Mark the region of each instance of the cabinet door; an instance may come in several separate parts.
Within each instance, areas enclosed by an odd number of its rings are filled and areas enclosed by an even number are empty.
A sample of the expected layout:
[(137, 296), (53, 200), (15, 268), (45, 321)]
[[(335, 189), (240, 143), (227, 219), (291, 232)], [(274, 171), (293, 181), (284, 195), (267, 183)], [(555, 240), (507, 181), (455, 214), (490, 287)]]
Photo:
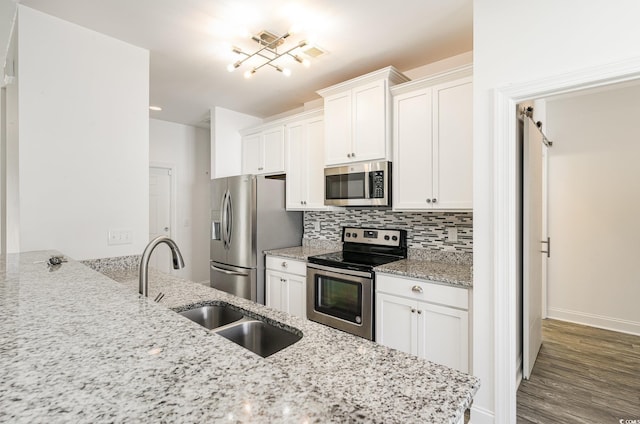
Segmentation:
[(246, 135), (242, 139), (242, 174), (257, 174), (262, 172), (262, 164), (261, 141), (261, 133)]
[[(304, 209), (305, 191), (304, 186), (306, 182), (308, 170), (306, 168), (307, 157), (305, 136), (306, 128), (304, 121), (286, 125), (287, 170), (286, 171), (287, 176), (286, 181), (286, 210), (299, 210)], [(318, 160), (322, 163), (322, 159)]]
[(472, 163), (473, 137), (473, 94), (471, 78), (465, 78), (433, 87), (434, 117), (433, 139), (434, 153), (434, 197), (438, 201), (433, 204), (434, 208), (443, 209), (472, 209), (473, 187)]
[(439, 364), (445, 365), (463, 372), (468, 372), (469, 368), (468, 351), (468, 312), (456, 309), (423, 302), (418, 303), (418, 322), (417, 326), (418, 338), (418, 356)]
[(306, 201), (305, 205), (307, 209), (326, 209), (324, 202), (324, 162), (323, 164), (325, 136), (324, 135), (324, 121), (322, 117), (308, 120), (307, 129), (306, 158), (306, 166), (303, 172), (306, 177)]
[(417, 355), (418, 351), (417, 340), (417, 313), (415, 312), (417, 307), (417, 302), (400, 297), (388, 295), (384, 293), (376, 293), (376, 341), (381, 344), (410, 354)]
[(387, 156), (387, 147), (388, 135), (387, 119), (388, 99), (385, 80), (381, 80), (352, 90), (353, 115), (352, 120), (353, 124), (353, 148), (351, 161), (377, 160), (384, 160)]
[(287, 300), (287, 312), (295, 316), (306, 318), (306, 277), (290, 274), (289, 273), (287, 280), (287, 292), (286, 296)]
[(431, 209), (433, 177), (432, 168), (432, 90), (429, 88), (394, 97), (394, 120), (393, 207), (397, 210), (418, 210)]
[(283, 172), (285, 171), (284, 150), (284, 126), (279, 126), (274, 128), (263, 131), (262, 135), (263, 151), (263, 168), (260, 173), (270, 173)]
[(282, 273), (267, 269), (265, 272), (265, 300), (266, 306), (282, 311), (287, 312), (287, 306), (284, 301), (286, 298), (286, 276)]
[(325, 137), (325, 165), (332, 165), (350, 162), (351, 160), (349, 155), (352, 153), (352, 112), (351, 91), (346, 92), (326, 97), (324, 101)]

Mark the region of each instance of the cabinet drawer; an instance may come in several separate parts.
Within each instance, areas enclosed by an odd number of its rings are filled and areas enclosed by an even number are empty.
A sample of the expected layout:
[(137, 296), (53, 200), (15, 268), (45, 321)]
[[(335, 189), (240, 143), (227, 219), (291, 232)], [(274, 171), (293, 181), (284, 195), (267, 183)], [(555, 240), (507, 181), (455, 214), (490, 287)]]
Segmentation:
[(279, 257), (275, 256), (267, 255), (266, 258), (266, 268), (274, 270), (302, 276), (306, 276), (306, 262), (295, 260), (288, 258)]
[(469, 306), (469, 294), (467, 289), (449, 286), (433, 283), (423, 280), (400, 277), (393, 275), (377, 273), (376, 276), (376, 292), (386, 293), (426, 302), (439, 304), (461, 309), (468, 310)]

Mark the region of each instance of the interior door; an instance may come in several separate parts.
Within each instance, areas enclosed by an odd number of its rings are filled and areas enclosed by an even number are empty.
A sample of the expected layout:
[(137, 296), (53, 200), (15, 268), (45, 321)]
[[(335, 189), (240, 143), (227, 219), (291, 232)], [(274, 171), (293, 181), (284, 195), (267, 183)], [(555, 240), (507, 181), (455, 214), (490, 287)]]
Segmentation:
[(529, 379), (536, 359), (542, 343), (542, 307), (543, 249), (542, 243), (543, 239), (543, 164), (542, 155), (544, 146), (542, 135), (533, 121), (525, 117), (524, 121), (523, 200), (523, 378)]
[[(171, 169), (159, 167), (150, 167), (149, 176), (149, 241), (161, 235), (171, 236), (171, 192), (172, 180)], [(160, 244), (154, 250), (153, 254), (150, 259), (150, 265), (154, 268), (167, 273), (171, 273), (171, 261), (170, 250), (166, 244)]]

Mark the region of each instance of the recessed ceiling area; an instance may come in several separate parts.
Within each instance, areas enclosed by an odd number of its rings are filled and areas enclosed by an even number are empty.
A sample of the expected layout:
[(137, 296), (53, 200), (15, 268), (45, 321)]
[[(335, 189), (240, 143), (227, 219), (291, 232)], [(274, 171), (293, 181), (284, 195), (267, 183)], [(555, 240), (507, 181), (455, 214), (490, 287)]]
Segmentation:
[[(304, 0), (298, 1), (276, 0), (47, 0), (19, 0), (21, 4), (146, 49), (150, 50), (150, 105), (162, 106), (162, 110), (149, 112), (151, 117), (190, 125), (205, 126), (211, 106), (218, 106), (263, 118), (300, 107), (305, 103), (319, 98), (315, 91), (345, 80), (391, 65), (404, 71), (472, 50), (473, 0), (405, 0), (401, 2), (356, 0)], [(289, 77), (269, 66), (262, 68), (249, 79), (243, 78), (244, 68), (229, 73), (227, 66), (241, 59), (233, 50), (234, 45), (251, 54), (258, 45), (250, 38), (264, 30), (280, 35), (292, 30), (294, 40), (305, 39), (324, 53), (315, 58), (308, 54), (309, 68), (293, 61), (286, 66), (292, 71)]]

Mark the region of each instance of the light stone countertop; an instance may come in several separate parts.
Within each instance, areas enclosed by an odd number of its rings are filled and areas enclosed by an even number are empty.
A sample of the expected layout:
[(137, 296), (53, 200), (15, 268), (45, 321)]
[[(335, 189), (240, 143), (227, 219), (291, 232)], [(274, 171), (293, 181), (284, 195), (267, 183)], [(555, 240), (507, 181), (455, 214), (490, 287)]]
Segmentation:
[(438, 283), (464, 288), (472, 288), (472, 267), (469, 265), (465, 265), (431, 261), (418, 259), (405, 259), (374, 267), (375, 273), (384, 273), (393, 274), (404, 277), (409, 277), (428, 280)]
[[(157, 272), (150, 271), (148, 299), (137, 295), (137, 270), (120, 270), (111, 274), (119, 283), (72, 260), (53, 270), (41, 263), (56, 251), (13, 254), (0, 262), (0, 422), (24, 423), (43, 422), (188, 422), (315, 423), (338, 422), (387, 423), (451, 423), (459, 421), (480, 385), (477, 378), (382, 346), (372, 342), (191, 282)], [(304, 334), (300, 341), (267, 358), (262, 358), (180, 316), (170, 309), (192, 304), (205, 304), (221, 301), (297, 329)], [(151, 301), (160, 290), (166, 294), (160, 304)]]
[(330, 249), (320, 248), (305, 246), (296, 246), (298, 247), (293, 247), (278, 249), (264, 251), (264, 253), (269, 255), (289, 258), (304, 261), (306, 261), (309, 256), (321, 255), (322, 254), (334, 252), (341, 249)]
[[(468, 288), (472, 288), (472, 269), (471, 265), (452, 262), (437, 261), (425, 259), (411, 258), (413, 259), (405, 259), (378, 266), (374, 268), (374, 272), (393, 274), (403, 277), (409, 277), (428, 280), (435, 282), (457, 287)], [(290, 258), (305, 261), (310, 256), (333, 252), (337, 249), (330, 250), (303, 246), (286, 248), (266, 251), (264, 253), (270, 255)]]

